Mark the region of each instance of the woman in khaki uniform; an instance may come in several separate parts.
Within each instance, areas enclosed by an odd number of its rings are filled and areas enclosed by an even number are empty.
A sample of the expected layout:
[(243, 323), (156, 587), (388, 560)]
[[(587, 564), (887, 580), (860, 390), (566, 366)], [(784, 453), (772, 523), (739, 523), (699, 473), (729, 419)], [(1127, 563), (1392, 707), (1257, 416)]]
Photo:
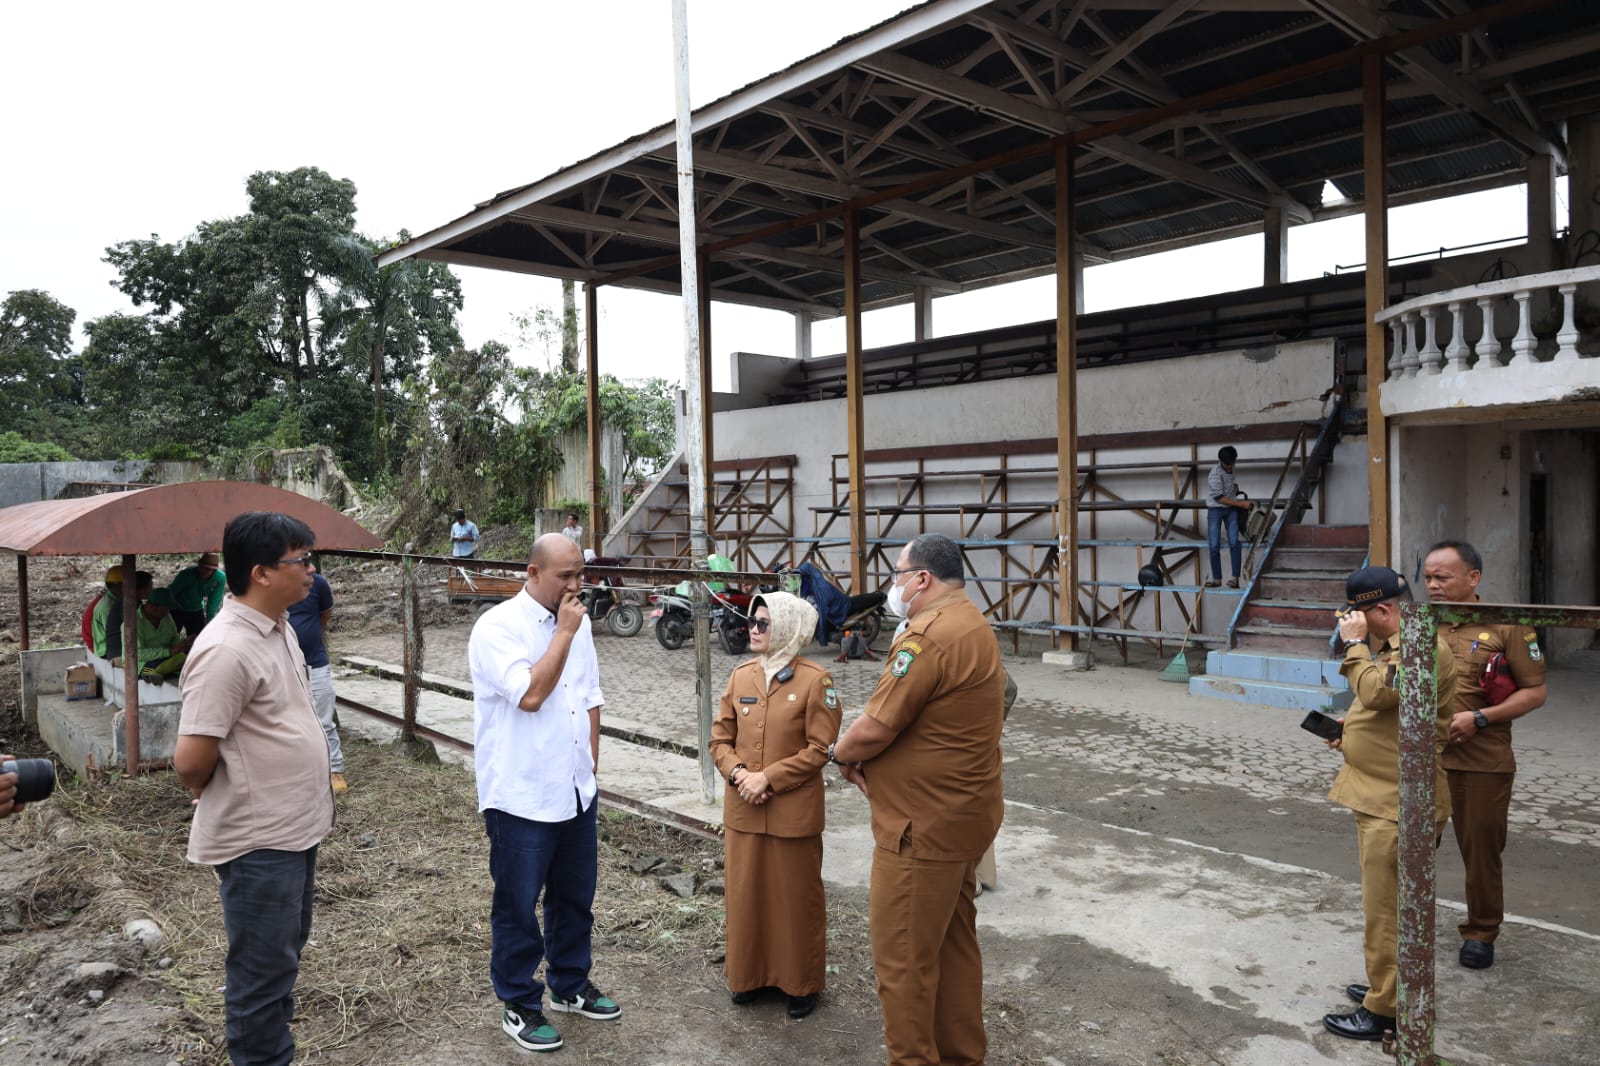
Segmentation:
[(824, 804), (822, 771), (842, 721), (839, 700), (829, 671), (797, 655), (815, 631), (818, 616), (809, 602), (778, 591), (757, 597), (752, 603), (750, 647), (759, 657), (735, 668), (723, 695), (708, 748), (729, 786), (724, 799), (726, 938), (726, 978), (734, 1004), (750, 1003), (765, 988), (776, 987), (789, 995), (788, 1016), (798, 1019), (810, 1014), (825, 983), (826, 915), (822, 875)]

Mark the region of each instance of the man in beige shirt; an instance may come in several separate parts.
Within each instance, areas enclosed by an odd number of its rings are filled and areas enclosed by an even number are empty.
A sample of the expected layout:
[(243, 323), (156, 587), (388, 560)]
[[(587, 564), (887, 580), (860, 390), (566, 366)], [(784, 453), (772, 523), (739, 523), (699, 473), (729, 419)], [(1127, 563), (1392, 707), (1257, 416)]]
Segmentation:
[(334, 816), (328, 746), (314, 709), (308, 671), (286, 611), (310, 592), (313, 532), (297, 519), (280, 513), (252, 512), (236, 516), (225, 528), (223, 550), (230, 596), (196, 639), (181, 677), (183, 703), (174, 763), (180, 780), (196, 798), (187, 858), (216, 868), (227, 937), (225, 1012), (229, 1058), (235, 1066), (282, 1066), (293, 1060), (295, 1047), (289, 1026), (300, 957), (310, 932), (318, 844), (332, 828)]

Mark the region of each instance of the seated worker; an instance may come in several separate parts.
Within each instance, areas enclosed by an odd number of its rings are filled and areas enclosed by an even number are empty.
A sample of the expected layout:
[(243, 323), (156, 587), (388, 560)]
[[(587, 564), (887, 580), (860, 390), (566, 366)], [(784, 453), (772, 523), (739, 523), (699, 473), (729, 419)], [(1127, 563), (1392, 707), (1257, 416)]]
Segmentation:
[(151, 591), (147, 600), (141, 605), (137, 614), (138, 649), (141, 679), (161, 683), (178, 673), (186, 660), (190, 639), (181, 637), (175, 620), (172, 616), (172, 607), (175, 601), (169, 589), (160, 587)]
[(191, 637), (197, 636), (207, 623), (218, 613), (227, 590), (226, 574), (220, 567), (220, 556), (209, 552), (198, 556), (196, 563), (179, 571), (168, 585), (174, 600), (172, 613), (176, 623)]
[[(118, 565), (107, 569), (103, 591), (90, 607), (89, 634), (86, 645), (93, 654), (119, 666), (123, 651), (122, 607), (120, 597), (122, 589), (122, 567)], [(139, 570), (136, 574), (136, 591), (140, 602), (149, 595), (153, 582), (153, 574)]]

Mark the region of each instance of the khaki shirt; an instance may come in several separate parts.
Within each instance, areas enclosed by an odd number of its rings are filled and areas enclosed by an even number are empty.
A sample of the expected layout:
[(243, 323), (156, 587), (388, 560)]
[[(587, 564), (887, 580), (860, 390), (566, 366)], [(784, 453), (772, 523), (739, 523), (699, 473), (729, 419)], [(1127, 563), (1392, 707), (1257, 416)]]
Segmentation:
[(972, 861), (980, 859), (994, 839), (1003, 817), (1000, 739), (1004, 710), (1004, 676), (997, 642), (987, 620), (961, 589), (930, 603), (915, 614), (891, 648), (890, 657), (864, 712), (898, 735), (866, 768), (875, 844), (885, 850), (938, 861)]
[(203, 789), (191, 823), (187, 857), (191, 862), (218, 865), (255, 850), (304, 851), (317, 844), (331, 830), (334, 820), (329, 748), (312, 703), (308, 669), (286, 614), (274, 620), (230, 597), (195, 641), (181, 675), (182, 699), (179, 733), (219, 738), (219, 757), (212, 777)]
[(774, 678), (769, 690), (759, 659), (743, 663), (731, 674), (712, 728), (709, 750), (724, 779), (740, 763), (750, 772), (764, 772), (774, 794), (763, 804), (753, 805), (743, 800), (729, 783), (724, 800), (724, 826), (740, 831), (783, 837), (806, 837), (822, 833), (825, 817), (822, 773), (829, 748), (838, 738), (842, 711), (831, 673), (811, 661), (797, 658), (791, 665), (793, 676), (784, 682)]
[[(1484, 668), (1494, 653), (1503, 652), (1518, 688), (1535, 687), (1546, 683), (1545, 663), (1534, 629), (1513, 624), (1460, 623), (1439, 625), (1439, 635), (1451, 648), (1459, 667), (1452, 712), (1483, 710), (1489, 704), (1481, 683)], [(1515, 772), (1511, 722), (1495, 722), (1463, 742), (1449, 745), (1444, 752), (1444, 766), (1450, 770), (1505, 773)]]
[[(1342, 748), (1345, 759), (1327, 798), (1357, 812), (1397, 822), (1399, 817), (1399, 633), (1386, 640), (1375, 659), (1366, 643), (1354, 645), (1347, 652), (1340, 669), (1356, 698), (1345, 717)], [(1436, 820), (1442, 823), (1450, 814), (1451, 804), (1447, 779), (1437, 757), (1446, 745), (1456, 681), (1455, 657), (1442, 639), (1437, 644), (1436, 758)]]

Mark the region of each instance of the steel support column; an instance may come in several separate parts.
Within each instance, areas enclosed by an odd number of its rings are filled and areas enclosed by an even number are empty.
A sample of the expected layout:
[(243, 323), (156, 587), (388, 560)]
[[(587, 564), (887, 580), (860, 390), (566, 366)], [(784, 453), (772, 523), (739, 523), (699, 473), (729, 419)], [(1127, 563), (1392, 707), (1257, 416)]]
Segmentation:
[[(1057, 383), (1056, 395), (1058, 480), (1058, 624), (1078, 625), (1078, 529), (1076, 344), (1077, 340), (1076, 317), (1079, 306), (1081, 278), (1076, 268), (1073, 159), (1071, 147), (1061, 146), (1055, 150), (1056, 369)], [(1076, 651), (1080, 645), (1078, 633), (1068, 635), (1069, 646)]]
[(602, 427), (599, 392), (597, 285), (589, 281), (584, 287), (585, 310), (586, 394), (588, 444), (589, 530), (591, 545), (597, 555), (603, 554), (601, 521), (604, 477), (601, 458)]
[(1437, 618), (1422, 604), (1401, 604), (1402, 653), (1401, 669), (1406, 682), (1401, 685), (1399, 736), (1399, 861), (1398, 968), (1399, 986), (1397, 1030), (1400, 1062), (1406, 1066), (1437, 1066), (1434, 1051), (1435, 992), (1435, 810), (1438, 757), (1436, 702)]
[(847, 211), (844, 216), (844, 313), (845, 319), (847, 446), (848, 456), (851, 593), (859, 595), (867, 591), (866, 576), (867, 546), (866, 542), (864, 449), (864, 381), (862, 352), (859, 218), (855, 211)]
[(140, 763), (138, 689), (139, 659), (137, 643), (137, 612), (138, 608), (136, 555), (124, 554), (121, 559), (122, 575), (121, 599), (123, 638), (122, 648), (124, 683), (125, 735), (126, 772), (130, 775), (138, 775)]
[(1363, 96), (1363, 165), (1365, 236), (1365, 322), (1368, 446), (1369, 556), (1371, 565), (1389, 565), (1391, 549), (1389, 445), (1387, 424), (1380, 405), (1380, 390), (1387, 371), (1386, 330), (1375, 318), (1387, 305), (1387, 215), (1384, 56), (1375, 53), (1364, 56), (1362, 72)]
[(20, 650), (25, 651), (31, 650), (29, 622), (29, 604), (28, 559), (26, 555), (18, 554), (17, 559), (17, 579), (19, 602), (19, 626)]
[(715, 452), (713, 430), (712, 329), (711, 302), (711, 253), (702, 245), (697, 250), (697, 283), (696, 292), (700, 325), (699, 340), (700, 375), (699, 380), (704, 465), (702, 472), (706, 504), (706, 527), (709, 534), (717, 528), (717, 498), (714, 472)]
[(1281, 207), (1267, 207), (1264, 213), (1264, 242), (1263, 287), (1283, 285), (1287, 279), (1288, 216)]

